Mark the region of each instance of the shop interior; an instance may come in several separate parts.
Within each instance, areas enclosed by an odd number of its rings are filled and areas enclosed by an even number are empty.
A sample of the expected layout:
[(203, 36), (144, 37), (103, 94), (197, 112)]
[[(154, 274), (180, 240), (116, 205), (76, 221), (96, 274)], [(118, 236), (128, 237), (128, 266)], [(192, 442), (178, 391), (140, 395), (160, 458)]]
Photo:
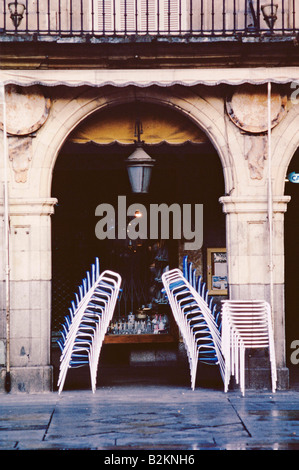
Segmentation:
[[(109, 384), (117, 380), (149, 381), (152, 376), (154, 381), (189, 381), (188, 367), (177, 327), (162, 289), (161, 275), (165, 269), (181, 268), (183, 256), (187, 255), (197, 272), (212, 289), (215, 301), (220, 302), (227, 294), (227, 284), (223, 267), (225, 252), (225, 219), (219, 199), (224, 193), (223, 171), (220, 160), (211, 143), (200, 129), (177, 113), (164, 108), (150, 105), (134, 107), (120, 106), (115, 109), (97, 113), (86, 120), (68, 139), (61, 150), (54, 169), (51, 195), (59, 200), (52, 218), (52, 363), (54, 367), (54, 389), (59, 363), (59, 351), (55, 343), (62, 323), (79, 285), (95, 259), (99, 258), (101, 272), (108, 269), (118, 272), (122, 277), (122, 289), (115, 310), (114, 316), (106, 335), (100, 358), (98, 384)], [(185, 204), (203, 204), (203, 244), (200, 250), (184, 251), (184, 239), (176, 239), (171, 229), (167, 240), (162, 238), (130, 239), (107, 238), (100, 240), (95, 233), (96, 222), (100, 219), (95, 214), (97, 206), (102, 203), (109, 204), (117, 210), (120, 196), (126, 196), (126, 207), (137, 203), (145, 206), (150, 228), (149, 212), (152, 204), (178, 204), (181, 208)], [(142, 126), (141, 135), (143, 149), (154, 161), (148, 192), (141, 194), (133, 193), (128, 174), (126, 161), (136, 148), (136, 115)], [(88, 368), (84, 371), (71, 371), (66, 386), (88, 387)], [(211, 255), (219, 258), (222, 278), (213, 275), (213, 259), (211, 265)], [(132, 221), (132, 216), (126, 216), (127, 225)], [(218, 380), (217, 372), (212, 373), (213, 380)], [(124, 126), (118, 125), (122, 117)], [(205, 372), (205, 384), (209, 372)], [(182, 372), (177, 374), (179, 364)], [(118, 220), (115, 216), (116, 232)], [(211, 279), (215, 281), (211, 287)]]

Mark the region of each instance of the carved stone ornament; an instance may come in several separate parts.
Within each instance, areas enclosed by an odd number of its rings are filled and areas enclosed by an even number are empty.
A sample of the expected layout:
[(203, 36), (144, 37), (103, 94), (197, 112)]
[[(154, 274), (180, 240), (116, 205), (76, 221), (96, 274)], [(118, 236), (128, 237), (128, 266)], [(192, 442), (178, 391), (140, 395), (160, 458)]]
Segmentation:
[(12, 167), (14, 172), (15, 178), (16, 183), (25, 183), (27, 180), (27, 175), (30, 163), (32, 159), (32, 138), (26, 136), (24, 137), (11, 137), (8, 139), (8, 143), (9, 159), (12, 163)]
[(263, 178), (264, 162), (267, 158), (267, 136), (263, 135), (246, 135), (245, 138), (245, 159), (247, 160), (251, 178), (260, 180)]
[[(266, 132), (268, 128), (268, 101), (267, 84), (263, 85), (259, 85), (243, 84), (236, 89), (232, 94), (227, 97), (226, 104), (227, 113), (234, 124), (245, 132), (260, 134)], [(272, 84), (271, 97), (271, 122), (272, 128), (276, 126), (286, 114), (287, 97), (286, 95), (282, 95), (276, 86)]]
[[(45, 122), (49, 114), (50, 106), (50, 99), (45, 97), (39, 86), (22, 87), (17, 85), (9, 85), (5, 87), (6, 113), (6, 123), (7, 133), (13, 135), (28, 135), (38, 130)], [(3, 110), (1, 105), (0, 110), (0, 128), (3, 129)]]

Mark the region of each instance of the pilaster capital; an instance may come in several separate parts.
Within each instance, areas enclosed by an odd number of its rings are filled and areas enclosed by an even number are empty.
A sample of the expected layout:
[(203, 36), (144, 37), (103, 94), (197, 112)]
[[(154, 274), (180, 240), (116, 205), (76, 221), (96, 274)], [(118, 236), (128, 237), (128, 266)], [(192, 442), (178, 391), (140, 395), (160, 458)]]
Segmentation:
[[(250, 213), (267, 213), (269, 206), (269, 202), (267, 197), (261, 196), (239, 196), (224, 196), (219, 199), (223, 206), (223, 212), (227, 214)], [(291, 198), (290, 196), (273, 196), (273, 213), (284, 213), (287, 209), (287, 205)]]
[[(9, 214), (12, 216), (51, 216), (54, 212), (54, 207), (58, 201), (56, 198), (39, 198), (33, 199), (11, 198), (9, 201)], [(4, 211), (3, 198), (0, 204), (0, 215), (3, 215)]]

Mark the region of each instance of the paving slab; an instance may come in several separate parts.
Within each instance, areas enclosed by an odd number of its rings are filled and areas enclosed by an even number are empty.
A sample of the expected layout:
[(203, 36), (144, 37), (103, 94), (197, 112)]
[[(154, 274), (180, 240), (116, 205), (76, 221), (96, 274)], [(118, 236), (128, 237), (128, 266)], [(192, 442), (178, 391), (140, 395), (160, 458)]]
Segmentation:
[(0, 404), (0, 450), (89, 450), (116, 451), (161, 450), (176, 451), (218, 450), (293, 449), (299, 450), (299, 391), (286, 391), (273, 394), (267, 391), (248, 391), (244, 397), (237, 391), (231, 391), (226, 394), (219, 390), (199, 388), (192, 391), (186, 387), (168, 386), (139, 386), (126, 386), (99, 387), (94, 395), (90, 390), (63, 391), (60, 396), (56, 392), (36, 395), (16, 394), (1, 395)]
[(245, 398), (236, 395), (229, 398), (231, 403), (246, 427), (251, 438), (250, 443), (251, 447), (270, 446), (274, 449), (289, 448), (299, 448), (299, 409), (298, 392), (286, 391), (279, 391), (274, 394), (270, 393), (261, 393), (257, 392), (247, 393)]

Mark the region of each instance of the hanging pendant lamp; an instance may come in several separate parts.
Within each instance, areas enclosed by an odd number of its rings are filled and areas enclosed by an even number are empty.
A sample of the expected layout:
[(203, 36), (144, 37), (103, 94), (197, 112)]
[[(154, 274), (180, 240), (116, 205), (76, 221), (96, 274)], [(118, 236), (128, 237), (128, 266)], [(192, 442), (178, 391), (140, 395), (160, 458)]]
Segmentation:
[(145, 151), (143, 147), (144, 141), (141, 141), (140, 137), (143, 132), (142, 125), (140, 120), (136, 120), (135, 129), (135, 136), (137, 136), (137, 140), (135, 142), (136, 147), (134, 151), (128, 158), (126, 161), (127, 169), (132, 191), (134, 193), (148, 193), (151, 178), (152, 170), (155, 160), (150, 157)]

